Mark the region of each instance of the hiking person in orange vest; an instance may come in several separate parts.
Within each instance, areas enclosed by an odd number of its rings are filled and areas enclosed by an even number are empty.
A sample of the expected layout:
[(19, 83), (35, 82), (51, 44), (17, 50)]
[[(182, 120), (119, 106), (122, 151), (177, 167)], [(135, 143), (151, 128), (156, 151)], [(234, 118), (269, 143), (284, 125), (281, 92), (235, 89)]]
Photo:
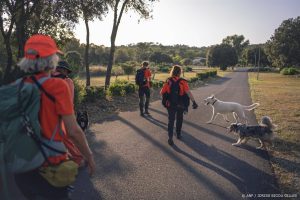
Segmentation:
[[(65, 80), (69, 87), (71, 95), (71, 100), (73, 105), (74, 99), (74, 84), (71, 78), (69, 78), (69, 74), (73, 73), (72, 72), (67, 62), (62, 60), (58, 62), (58, 65), (55, 72), (53, 72), (51, 76), (57, 78), (61, 78), (64, 80)], [(64, 139), (64, 144), (68, 150), (70, 158), (76, 162), (80, 167), (83, 167), (85, 163), (84, 159), (78, 148), (75, 146), (71, 139), (67, 136)]]
[[(67, 134), (78, 148), (87, 162), (88, 170), (91, 176), (95, 171), (95, 163), (92, 151), (90, 149), (84, 134), (80, 127), (78, 125), (74, 113), (73, 104), (69, 87), (64, 80), (57, 78), (51, 78), (50, 74), (54, 71), (57, 65), (59, 58), (57, 54), (62, 53), (57, 47), (55, 42), (50, 36), (37, 34), (32, 36), (26, 41), (24, 51), (25, 56), (21, 60), (18, 65), (22, 71), (33, 74), (29, 77), (24, 77), (24, 82), (34, 82), (38, 87), (41, 94), (39, 115), (39, 119), (42, 131), (42, 139), (48, 141), (53, 141), (59, 145), (63, 145), (63, 141)], [(68, 158), (67, 152), (58, 153), (53, 151), (48, 157), (46, 161), (42, 166), (27, 172), (15, 174), (15, 180), (19, 188), (26, 198), (31, 199), (36, 199), (40, 198), (47, 199), (67, 199), (69, 194), (69, 186), (58, 187), (53, 185), (46, 177), (41, 175), (41, 167), (59, 166), (67, 160)], [(41, 84), (37, 83), (42, 79), (46, 80)]]
[[(149, 63), (146, 61), (144, 61), (141, 68), (137, 70), (137, 71), (135, 79), (136, 83), (139, 87), (138, 93), (139, 95), (139, 100), (140, 114), (143, 118), (144, 114), (150, 114), (148, 108), (149, 108), (150, 96), (150, 90), (151, 72), (148, 66), (149, 66)], [(144, 100), (144, 96), (146, 96), (146, 100)], [(145, 113), (144, 111), (145, 109)]]
[(169, 137), (168, 142), (169, 146), (174, 144), (173, 139), (173, 131), (175, 119), (176, 117), (176, 128), (177, 138), (180, 139), (182, 138), (181, 129), (182, 129), (183, 117), (184, 112), (187, 112), (190, 101), (194, 102), (192, 106), (195, 110), (198, 106), (189, 88), (187, 81), (184, 79), (180, 78), (182, 72), (182, 68), (177, 65), (173, 66), (169, 77), (161, 90), (160, 94), (162, 95), (162, 102), (163, 106), (167, 108), (168, 114), (168, 135)]

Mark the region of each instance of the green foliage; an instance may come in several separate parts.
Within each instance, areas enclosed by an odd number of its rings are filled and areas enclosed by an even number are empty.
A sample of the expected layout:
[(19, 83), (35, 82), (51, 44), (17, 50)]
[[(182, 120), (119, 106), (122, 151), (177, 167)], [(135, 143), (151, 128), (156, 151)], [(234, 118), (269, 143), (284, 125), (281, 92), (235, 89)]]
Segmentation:
[(91, 102), (95, 101), (97, 99), (105, 97), (105, 91), (104, 87), (90, 86), (85, 88), (86, 92), (85, 100)]
[(171, 69), (170, 67), (166, 66), (158, 66), (158, 70), (161, 72), (165, 73), (169, 73)]
[(121, 66), (121, 67), (126, 75), (128, 75), (128, 79), (129, 79), (129, 75), (133, 74), (135, 71), (135, 65), (131, 65), (130, 63), (123, 63)]
[(82, 84), (81, 83), (78, 79), (73, 79), (74, 85), (74, 103), (75, 107), (77, 107), (83, 102), (85, 98), (87, 93), (86, 94), (85, 86)]
[(163, 86), (164, 82), (165, 81), (152, 81), (151, 84), (153, 88), (161, 88)]
[(193, 68), (191, 67), (186, 66), (185, 68), (184, 66), (184, 71), (187, 72), (192, 72), (193, 70)]
[(127, 94), (134, 93), (136, 91), (137, 87), (136, 85), (127, 81), (121, 80), (123, 81), (116, 81), (109, 86), (108, 91), (108, 95), (111, 96), (125, 96)]
[(195, 81), (201, 80), (197, 77), (192, 77), (189, 82), (192, 83), (197, 82)]
[(291, 67), (289, 68), (283, 68), (280, 72), (281, 74), (286, 75), (292, 75), (299, 74), (299, 71), (295, 68)]
[(289, 66), (295, 67), (300, 66), (300, 39), (299, 35), (300, 31), (300, 15), (294, 19), (290, 19), (283, 21), (281, 25), (276, 29), (274, 34), (271, 38), (267, 43), (266, 52), (271, 61), (273, 66), (281, 68)]
[(208, 78), (209, 77), (213, 77), (217, 75), (217, 70), (207, 70), (209, 71), (201, 72), (197, 73), (196, 76), (199, 80), (204, 80)]
[(112, 71), (112, 75), (116, 77), (116, 80), (118, 76), (123, 75), (124, 75), (124, 69), (123, 71), (122, 67), (118, 66), (113, 66)]
[(75, 75), (79, 73), (79, 72), (82, 68), (82, 58), (80, 53), (76, 51), (70, 51), (65, 54), (65, 58), (73, 72), (72, 74)]
[(234, 48), (237, 54), (238, 58), (242, 57), (241, 56), (241, 52), (242, 54), (243, 49), (249, 45), (249, 40), (246, 40), (245, 42), (245, 37), (242, 35), (233, 35), (231, 36), (227, 36), (227, 37), (223, 39), (222, 44), (226, 44), (229, 45)]
[(235, 49), (234, 48), (227, 44), (220, 44), (222, 45), (218, 45), (211, 47), (212, 48), (208, 51), (207, 58), (207, 65), (210, 66), (214, 67), (217, 66), (221, 68), (219, 69), (226, 70), (228, 66), (232, 66), (236, 65), (238, 61), (238, 57)]
[(164, 53), (160, 52), (155, 52), (151, 54), (149, 59), (150, 61), (158, 64), (165, 63), (172, 63), (173, 61), (173, 59), (168, 55)]

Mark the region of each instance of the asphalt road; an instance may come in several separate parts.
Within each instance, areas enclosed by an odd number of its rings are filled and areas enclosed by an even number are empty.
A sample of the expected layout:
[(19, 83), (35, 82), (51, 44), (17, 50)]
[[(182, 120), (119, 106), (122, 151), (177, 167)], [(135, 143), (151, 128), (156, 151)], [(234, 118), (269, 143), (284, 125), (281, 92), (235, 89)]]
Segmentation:
[[(249, 76), (244, 72), (237, 72), (192, 91), (200, 107), (196, 110), (192, 110), (184, 117), (183, 132), (183, 141), (174, 138), (175, 145), (172, 147), (167, 144), (167, 114), (160, 101), (151, 103), (151, 117), (140, 118), (138, 111), (120, 113), (115, 119), (94, 125), (90, 129), (94, 136), (89, 140), (92, 144), (97, 164), (97, 173), (93, 178), (88, 179), (85, 171), (81, 171), (81, 176), (75, 185), (75, 191), (73, 195), (73, 199), (154, 199), (170, 199), (174, 200), (191, 199), (242, 199), (243, 195), (247, 196), (263, 194), (271, 195), (279, 193), (276, 182), (271, 169), (267, 152), (255, 148), (259, 142), (254, 141), (242, 147), (235, 147), (230, 145), (236, 141), (236, 136), (227, 133), (225, 127), (229, 125), (219, 116), (214, 124), (206, 124), (212, 113), (212, 107), (203, 105), (203, 99), (212, 94), (224, 101), (234, 101), (246, 105), (252, 104), (247, 80)], [(250, 124), (257, 124), (254, 113), (246, 111)]]
[[(151, 103), (151, 116), (140, 118), (138, 111), (120, 113), (114, 119), (90, 126), (89, 141), (92, 145), (97, 165), (97, 172), (90, 180), (85, 169), (81, 170), (75, 185), (75, 190), (72, 196), (73, 200), (119, 199), (129, 200), (136, 199), (166, 199), (170, 200), (213, 199), (229, 200), (240, 199), (245, 195), (249, 197), (243, 199), (252, 199), (251, 196), (262, 194), (270, 195), (279, 193), (276, 182), (271, 169), (267, 152), (254, 148), (259, 144), (256, 140), (242, 147), (235, 147), (230, 145), (236, 141), (236, 136), (227, 133), (225, 127), (229, 125), (219, 116), (214, 124), (206, 124), (212, 113), (212, 107), (203, 105), (203, 99), (213, 94), (222, 101), (234, 101), (246, 105), (252, 104), (247, 79), (247, 72), (236, 72), (192, 91), (199, 105), (197, 110), (190, 109), (189, 114), (184, 116), (183, 133), (182, 141), (174, 139), (175, 145), (172, 147), (167, 144), (167, 114), (160, 101)], [(246, 111), (250, 124), (257, 124), (254, 113)]]

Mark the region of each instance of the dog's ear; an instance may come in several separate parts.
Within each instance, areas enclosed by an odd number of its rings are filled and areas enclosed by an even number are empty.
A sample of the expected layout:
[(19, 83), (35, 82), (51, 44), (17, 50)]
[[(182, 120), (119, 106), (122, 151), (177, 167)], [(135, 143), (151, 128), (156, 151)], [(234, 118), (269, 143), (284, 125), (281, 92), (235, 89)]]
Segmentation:
[(213, 95), (211, 95), (211, 98), (214, 99), (216, 97)]

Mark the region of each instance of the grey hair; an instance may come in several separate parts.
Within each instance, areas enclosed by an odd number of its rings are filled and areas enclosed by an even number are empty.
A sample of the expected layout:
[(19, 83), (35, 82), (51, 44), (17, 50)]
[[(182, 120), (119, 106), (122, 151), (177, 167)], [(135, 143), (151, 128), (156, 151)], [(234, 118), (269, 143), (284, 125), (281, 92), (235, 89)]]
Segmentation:
[(25, 57), (21, 59), (19, 63), (17, 64), (20, 68), (21, 70), (25, 72), (34, 73), (38, 72), (45, 71), (55, 70), (59, 60), (59, 58), (57, 54), (54, 54), (44, 58), (29, 59)]

